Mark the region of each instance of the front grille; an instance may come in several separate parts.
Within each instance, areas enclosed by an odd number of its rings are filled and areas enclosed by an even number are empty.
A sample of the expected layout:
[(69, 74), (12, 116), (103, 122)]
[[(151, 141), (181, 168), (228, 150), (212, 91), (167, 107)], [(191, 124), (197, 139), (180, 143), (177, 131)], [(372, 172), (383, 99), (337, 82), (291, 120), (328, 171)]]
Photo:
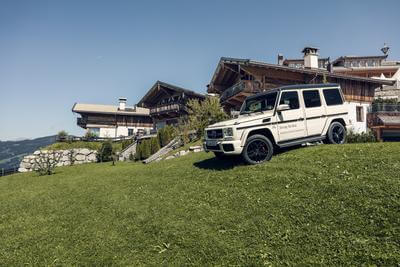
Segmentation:
[(214, 129), (212, 130), (208, 130), (207, 133), (207, 137), (210, 139), (219, 139), (223, 138), (223, 134), (222, 129)]

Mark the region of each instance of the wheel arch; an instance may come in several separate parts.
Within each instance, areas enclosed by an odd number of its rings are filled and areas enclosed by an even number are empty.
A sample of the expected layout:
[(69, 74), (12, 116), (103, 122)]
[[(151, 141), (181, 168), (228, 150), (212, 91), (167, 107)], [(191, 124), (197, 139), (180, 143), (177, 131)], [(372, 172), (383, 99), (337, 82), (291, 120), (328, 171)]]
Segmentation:
[(242, 143), (244, 145), (249, 137), (250, 137), (257, 134), (262, 135), (268, 138), (275, 147), (276, 145), (276, 143), (275, 138), (271, 130), (267, 128), (258, 128), (260, 129), (255, 129), (249, 130), (249, 131), (244, 139)]

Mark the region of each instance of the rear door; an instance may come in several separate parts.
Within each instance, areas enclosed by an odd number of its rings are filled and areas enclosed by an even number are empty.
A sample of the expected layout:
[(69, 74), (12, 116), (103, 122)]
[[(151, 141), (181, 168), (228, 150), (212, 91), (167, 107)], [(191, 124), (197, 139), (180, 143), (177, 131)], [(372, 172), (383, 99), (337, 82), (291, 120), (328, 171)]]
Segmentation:
[(326, 122), (326, 112), (325, 107), (326, 106), (322, 105), (320, 90), (316, 89), (306, 89), (302, 91), (304, 103), (305, 117), (306, 121), (307, 133), (308, 136), (316, 136), (321, 135)]
[(304, 117), (304, 111), (301, 106), (299, 99), (298, 90), (291, 91), (282, 91), (278, 106), (284, 104), (289, 105), (290, 109), (283, 111), (277, 113), (277, 119), (279, 136), (280, 142), (285, 141), (292, 140), (304, 137), (307, 135), (306, 131), (306, 127)]

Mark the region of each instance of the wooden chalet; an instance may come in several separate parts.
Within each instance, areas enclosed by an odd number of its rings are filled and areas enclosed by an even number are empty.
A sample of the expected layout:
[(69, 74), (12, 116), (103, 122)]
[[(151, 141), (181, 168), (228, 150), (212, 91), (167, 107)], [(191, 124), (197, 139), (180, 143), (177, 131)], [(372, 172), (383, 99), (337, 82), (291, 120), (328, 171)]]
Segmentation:
[(377, 139), (381, 141), (400, 141), (400, 103), (396, 104), (376, 103), (371, 106), (369, 111), (367, 115), (367, 122), (368, 126), (374, 133)]
[(215, 72), (208, 87), (208, 93), (215, 93), (220, 95), (220, 101), (225, 110), (238, 110), (247, 96), (281, 86), (295, 84), (315, 84), (327, 82), (340, 84), (346, 100), (350, 102), (373, 103), (375, 89), (379, 88), (383, 85), (392, 85), (393, 81), (387, 81), (328, 72), (327, 70), (323, 69), (309, 67), (299, 68), (261, 62), (245, 59), (230, 58), (222, 57), (219, 62)]
[(204, 100), (205, 96), (196, 92), (173, 85), (163, 82), (157, 81), (146, 94), (138, 103), (138, 106), (150, 109), (150, 115), (157, 129), (164, 127), (166, 125), (176, 125), (181, 117), (187, 115), (187, 104), (188, 100), (193, 99)]
[(154, 127), (148, 109), (135, 106), (131, 107), (126, 106), (126, 98), (119, 98), (119, 106), (109, 105), (75, 103), (72, 109), (73, 112), (81, 115), (77, 119), (77, 125), (93, 133), (99, 137), (108, 137), (113, 138), (123, 136), (132, 136), (140, 132), (148, 132)]

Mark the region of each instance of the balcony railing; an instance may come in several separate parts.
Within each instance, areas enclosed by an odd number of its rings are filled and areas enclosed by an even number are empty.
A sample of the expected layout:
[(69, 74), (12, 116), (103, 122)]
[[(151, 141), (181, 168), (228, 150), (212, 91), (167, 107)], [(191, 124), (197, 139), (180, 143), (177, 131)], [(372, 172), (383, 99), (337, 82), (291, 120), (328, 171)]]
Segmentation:
[(185, 110), (185, 106), (181, 103), (171, 103), (173, 104), (168, 104), (156, 107), (150, 109), (150, 115), (153, 115), (158, 114), (171, 112)]
[(221, 94), (220, 98), (221, 102), (223, 102), (236, 95), (243, 92), (250, 93), (257, 93), (261, 91), (260, 87), (255, 82), (251, 81), (245, 81), (243, 80), (238, 83), (227, 89)]
[(392, 104), (380, 103), (376, 103), (378, 104), (374, 104), (369, 107), (368, 112), (373, 113), (377, 113), (381, 112), (388, 113), (400, 113), (400, 104)]

